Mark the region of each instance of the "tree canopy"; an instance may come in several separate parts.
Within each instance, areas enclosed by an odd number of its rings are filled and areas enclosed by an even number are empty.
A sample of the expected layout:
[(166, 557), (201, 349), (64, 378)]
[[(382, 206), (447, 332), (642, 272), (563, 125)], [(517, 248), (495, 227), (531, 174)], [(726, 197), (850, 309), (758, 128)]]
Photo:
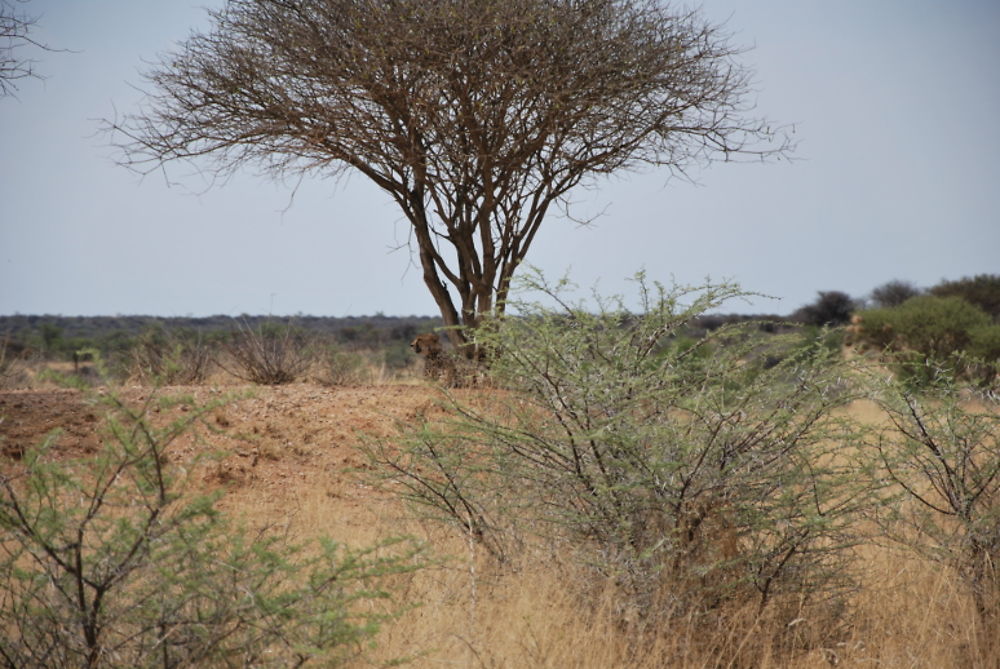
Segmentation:
[[(233, 0), (211, 14), (211, 30), (193, 35), (147, 73), (148, 99), (139, 110), (109, 123), (128, 167), (145, 172), (178, 160), (195, 159), (222, 176), (251, 163), (274, 177), (359, 171), (391, 196), (408, 219), (426, 283), (447, 325), (477, 326), (482, 316), (501, 313), (511, 279), (552, 207), (566, 205), (567, 192), (602, 175), (653, 164), (683, 175), (693, 165), (736, 156), (780, 154), (789, 148), (787, 136), (750, 115), (749, 72), (738, 63), (728, 36), (693, 12), (651, 0)], [(456, 345), (465, 341), (460, 330), (450, 333)]]

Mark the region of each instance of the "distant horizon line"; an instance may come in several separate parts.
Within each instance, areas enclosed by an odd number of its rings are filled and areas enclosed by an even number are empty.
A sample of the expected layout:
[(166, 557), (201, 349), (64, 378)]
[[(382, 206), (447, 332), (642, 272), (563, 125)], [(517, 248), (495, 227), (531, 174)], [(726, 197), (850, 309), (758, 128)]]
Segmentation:
[(235, 319), (247, 317), (252, 318), (326, 318), (335, 319), (380, 318), (441, 319), (441, 315), (420, 315), (416, 314), (400, 315), (377, 312), (370, 314), (337, 316), (333, 315), (321, 315), (300, 313), (292, 314), (252, 314), (244, 312), (237, 315), (218, 313), (203, 315), (186, 314), (182, 315), (167, 315), (148, 313), (85, 314), (68, 314), (47, 312), (41, 313), (30, 313), (15, 312), (11, 313), (0, 313), (0, 318), (29, 317), (41, 318), (46, 317), (71, 318), (161, 318), (194, 319), (231, 318)]
[[(35, 313), (0, 313), (0, 319), (10, 318), (131, 318), (172, 319), (187, 319), (198, 320), (213, 319), (268, 318), (291, 319), (371, 319), (376, 318), (426, 320), (442, 320), (441, 315), (421, 315), (415, 314), (401, 315), (378, 312), (370, 314), (335, 316), (298, 313), (294, 314), (254, 314), (244, 313), (232, 315), (218, 313), (207, 315), (162, 315), (147, 313), (87, 314)], [(700, 314), (707, 316), (731, 316), (773, 318), (787, 318), (793, 315), (762, 312), (747, 313), (736, 311), (711, 311)]]

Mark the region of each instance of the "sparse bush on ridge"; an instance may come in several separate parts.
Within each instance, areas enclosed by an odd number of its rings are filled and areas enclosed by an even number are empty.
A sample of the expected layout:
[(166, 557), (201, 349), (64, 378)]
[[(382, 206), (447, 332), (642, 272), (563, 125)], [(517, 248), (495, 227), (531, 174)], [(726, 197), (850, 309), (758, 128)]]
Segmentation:
[(24, 377), (24, 373), (20, 365), (20, 361), (10, 345), (9, 335), (5, 334), (0, 340), (0, 389), (2, 389), (14, 386), (23, 381)]
[(215, 353), (206, 336), (194, 331), (177, 331), (169, 330), (158, 324), (148, 328), (136, 340), (130, 351), (128, 366), (129, 376), (154, 385), (164, 384), (173, 385), (199, 384), (205, 380), (214, 363)]
[(243, 322), (236, 330), (232, 331), (224, 347), (229, 359), (224, 362), (220, 358), (218, 365), (238, 378), (260, 385), (278, 385), (290, 383), (301, 377), (313, 362), (311, 344), (303, 332), (289, 325), (273, 322), (265, 322), (255, 329)]
[[(14, 669), (62, 667), (236, 667), (339, 666), (363, 653), (383, 622), (391, 620), (401, 608), (391, 603), (383, 585), (387, 576), (417, 569), (426, 562), (414, 543), (397, 539), (359, 551), (322, 539), (317, 548), (289, 544), (282, 535), (266, 530), (250, 532), (225, 520), (215, 505), (217, 497), (184, 493), (186, 469), (172, 461), (171, 444), (197, 427), (218, 404), (198, 405), (190, 398), (151, 397), (137, 408), (128, 406), (112, 393), (92, 396), (108, 410), (103, 446), (97, 454), (75, 462), (56, 456), (57, 435), (25, 453), (20, 464), (6, 463), (0, 485), (0, 665)], [(149, 414), (179, 403), (188, 407), (181, 418), (162, 428), (151, 424)]]
[(372, 382), (372, 375), (369, 363), (361, 353), (345, 349), (338, 345), (329, 345), (322, 353), (318, 355), (319, 369), (317, 380), (324, 385), (337, 386), (354, 385)]
[[(833, 455), (853, 434), (834, 412), (850, 399), (839, 356), (818, 343), (803, 348), (798, 340), (762, 336), (754, 325), (722, 327), (700, 340), (674, 339), (697, 316), (742, 293), (734, 285), (708, 286), (698, 291), (649, 287), (640, 279), (642, 305), (638, 315), (626, 310), (619, 299), (597, 300), (596, 310), (565, 303), (559, 290), (536, 277), (528, 286), (552, 298), (555, 308), (514, 301), (508, 307), (517, 314), (477, 330), (477, 344), (491, 352), (490, 380), (498, 387), (482, 404), (454, 401), (451, 419), (408, 428), (402, 445), (371, 442), (364, 449), (377, 469), (374, 478), (428, 515), (450, 523), (502, 561), (516, 554), (524, 543), (539, 540), (590, 569), (596, 582), (609, 578), (618, 583), (630, 609), (652, 622), (667, 617), (712, 616), (749, 603), (789, 623), (807, 609), (815, 633), (835, 634), (851, 583), (847, 551), (857, 540), (849, 525), (855, 510), (866, 501), (861, 489)], [(577, 583), (581, 596), (591, 586)]]
[(889, 425), (874, 435), (868, 451), (873, 457), (866, 466), (888, 494), (882, 503), (872, 506), (869, 513), (879, 524), (883, 535), (929, 559), (955, 568), (969, 590), (979, 618), (979, 647), (1000, 657), (1000, 401), (997, 394), (966, 388), (949, 367), (936, 367), (935, 382), (917, 392), (908, 385), (888, 377), (870, 380), (873, 395), (889, 419)]

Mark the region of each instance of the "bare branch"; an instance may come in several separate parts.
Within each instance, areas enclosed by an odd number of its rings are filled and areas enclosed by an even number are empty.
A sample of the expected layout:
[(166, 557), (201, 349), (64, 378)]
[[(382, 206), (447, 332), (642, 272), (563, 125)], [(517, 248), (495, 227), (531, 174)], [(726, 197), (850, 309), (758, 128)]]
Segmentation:
[[(391, 195), (413, 226), (425, 280), (449, 325), (477, 326), (481, 315), (503, 310), (501, 298), (553, 202), (565, 203), (567, 192), (604, 174), (651, 165), (682, 174), (693, 165), (742, 156), (778, 156), (791, 149), (787, 135), (748, 115), (749, 72), (735, 61), (739, 54), (718, 27), (707, 24), (695, 11), (678, 11), (656, 0), (275, 0), (231, 0), (223, 9), (211, 12), (212, 31), (194, 35), (145, 75), (150, 91), (144, 108), (107, 124), (127, 167), (145, 173), (175, 161), (207, 161), (218, 175), (251, 165), (276, 178), (309, 173), (336, 175), (353, 168)], [(461, 330), (451, 329), (455, 344), (464, 342)]]
[(28, 0), (0, 0), (0, 98), (14, 95), (17, 88), (17, 81), (27, 78), (42, 78), (34, 69), (35, 60), (28, 58), (22, 58), (19, 52), (26, 46), (34, 46), (49, 51), (54, 50), (29, 36), (37, 22), (37, 17), (28, 14), (17, 6), (27, 4)]

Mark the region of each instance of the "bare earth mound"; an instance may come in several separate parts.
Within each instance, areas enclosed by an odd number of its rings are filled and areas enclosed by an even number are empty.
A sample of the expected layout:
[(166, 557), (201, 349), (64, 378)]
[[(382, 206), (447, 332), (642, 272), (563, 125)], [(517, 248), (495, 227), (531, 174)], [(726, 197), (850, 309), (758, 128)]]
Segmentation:
[[(288, 484), (294, 481), (326, 486), (331, 497), (355, 498), (364, 491), (341, 475), (345, 470), (363, 466), (353, 448), (362, 436), (383, 437), (393, 432), (398, 421), (409, 422), (434, 409), (436, 392), (425, 387), (409, 385), (347, 388), (329, 388), (313, 385), (231, 388), (222, 391), (200, 387), (172, 387), (159, 390), (160, 395), (191, 396), (197, 403), (207, 403), (226, 397), (235, 398), (209, 414), (210, 430), (201, 430), (197, 440), (185, 439), (172, 448), (171, 457), (190, 462), (197, 455), (210, 453), (215, 456), (200, 475), (206, 485), (225, 484), (241, 492), (261, 495), (261, 501), (289, 496), (295, 492)], [(19, 458), (29, 446), (39, 443), (58, 429), (57, 452), (73, 458), (96, 451), (101, 439), (100, 426), (104, 408), (91, 404), (81, 392), (73, 390), (22, 390), (0, 392), (0, 449), (8, 456)], [(119, 393), (128, 404), (138, 406), (150, 397), (150, 389), (133, 387)], [(156, 419), (167, 421), (190, 409), (188, 405), (181, 406)]]

